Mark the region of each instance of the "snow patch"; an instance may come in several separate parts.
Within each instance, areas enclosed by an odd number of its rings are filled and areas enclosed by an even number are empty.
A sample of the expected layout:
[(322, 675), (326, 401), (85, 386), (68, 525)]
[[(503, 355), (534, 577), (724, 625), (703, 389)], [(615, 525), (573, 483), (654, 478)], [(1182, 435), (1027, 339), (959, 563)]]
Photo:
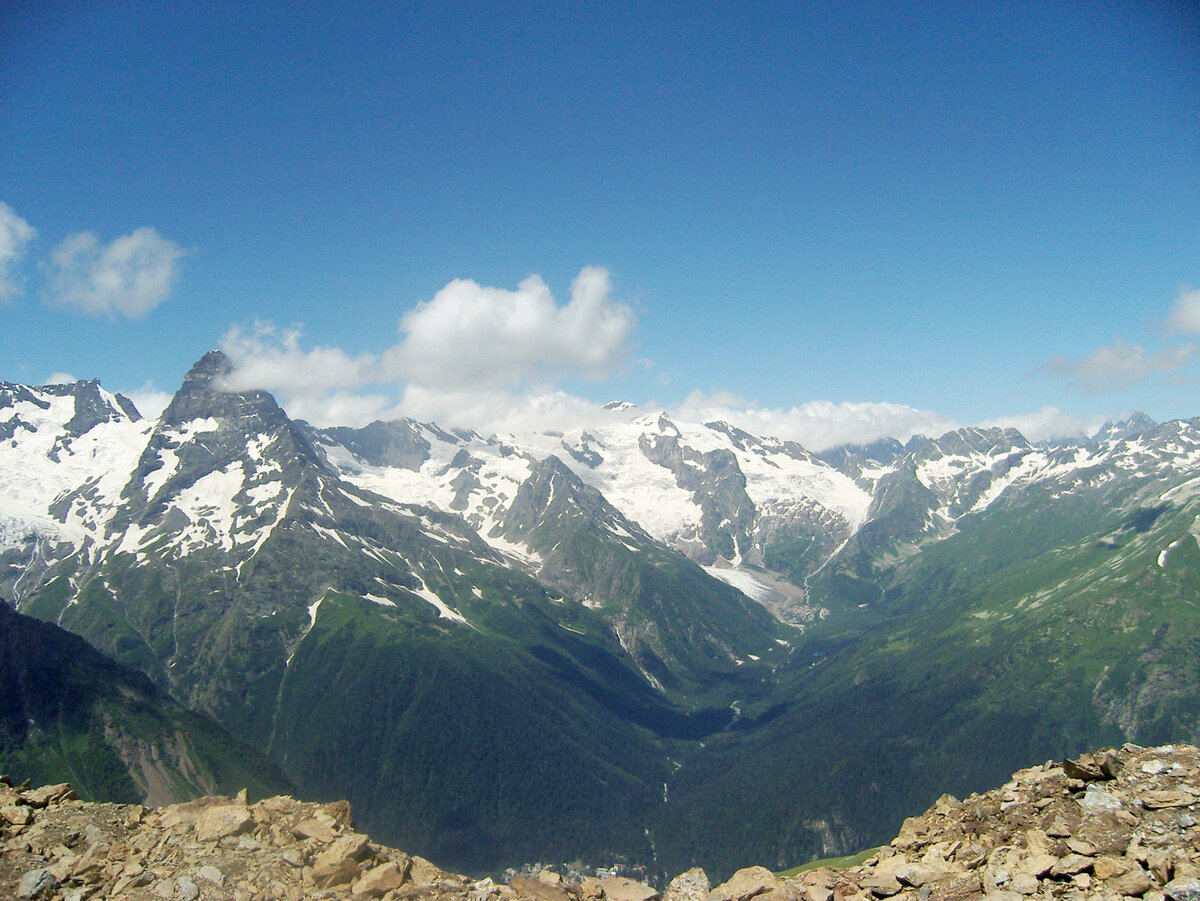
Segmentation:
[(725, 568), (714, 566), (702, 567), (709, 575), (726, 583), (740, 591), (748, 597), (760, 602), (769, 597), (771, 592), (770, 587), (759, 580), (745, 570)]
[(420, 597), (435, 607), (438, 611), (439, 617), (470, 626), (469, 621), (446, 604), (436, 593), (429, 589), (423, 579), (414, 572), (411, 573), (418, 583), (418, 587), (405, 589)]
[(396, 607), (395, 602), (385, 597), (380, 596), (368, 593), (362, 596), (364, 599), (381, 606)]

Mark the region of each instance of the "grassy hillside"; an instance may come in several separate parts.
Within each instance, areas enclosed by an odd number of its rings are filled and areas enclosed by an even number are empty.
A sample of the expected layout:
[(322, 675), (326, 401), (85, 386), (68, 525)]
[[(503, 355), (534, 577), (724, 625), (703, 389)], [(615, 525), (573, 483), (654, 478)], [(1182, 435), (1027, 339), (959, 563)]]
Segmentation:
[(69, 781), (84, 799), (160, 803), (215, 792), (233, 793), (244, 787), (257, 796), (290, 790), (289, 781), (259, 753), (233, 738), (212, 721), (187, 711), (153, 686), (147, 678), (104, 657), (81, 638), (53, 626), (13, 612), (6, 604), (0, 604), (0, 771), (36, 784)]

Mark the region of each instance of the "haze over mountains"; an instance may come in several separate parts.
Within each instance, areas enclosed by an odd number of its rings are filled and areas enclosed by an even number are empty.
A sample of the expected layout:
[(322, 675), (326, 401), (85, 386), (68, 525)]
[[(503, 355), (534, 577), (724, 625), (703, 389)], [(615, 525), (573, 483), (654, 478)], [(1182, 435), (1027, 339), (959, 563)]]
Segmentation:
[(493, 436), (406, 420), (321, 430), (290, 419), (268, 393), (224, 390), (229, 360), (213, 351), (196, 364), (158, 421), (143, 420), (131, 403), (91, 382), (50, 386), (0, 384), (0, 594), (22, 612), (71, 630), (268, 756), (305, 796), (348, 798), (372, 835), (472, 872), (539, 859), (621, 860), (672, 873), (699, 862), (718, 875), (752, 859), (778, 866), (879, 841), (940, 793), (981, 787), (1028, 763), (1126, 739), (1148, 743), (1199, 738), (1200, 420), (1112, 423), (1088, 439), (1034, 445), (1013, 429), (963, 429), (940, 436), (813, 453), (794, 443), (614, 404), (595, 425), (574, 432)]

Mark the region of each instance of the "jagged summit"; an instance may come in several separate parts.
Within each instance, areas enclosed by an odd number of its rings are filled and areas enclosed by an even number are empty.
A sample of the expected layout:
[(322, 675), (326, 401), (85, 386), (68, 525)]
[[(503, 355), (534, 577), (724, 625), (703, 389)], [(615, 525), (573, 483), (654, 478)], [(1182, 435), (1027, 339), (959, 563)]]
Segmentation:
[(231, 362), (221, 350), (209, 350), (185, 375), (183, 382), (160, 418), (160, 428), (180, 427), (193, 420), (214, 417), (234, 422), (241, 421), (251, 430), (277, 430), (290, 426), (291, 421), (270, 393), (261, 390), (243, 391), (229, 391), (223, 382), (231, 371)]
[(1098, 443), (1113, 440), (1120, 440), (1130, 438), (1153, 431), (1160, 426), (1157, 422), (1141, 411), (1137, 411), (1127, 419), (1117, 422), (1107, 421), (1091, 436), (1090, 441)]
[(208, 380), (227, 375), (232, 370), (232, 365), (227, 355), (219, 349), (210, 349), (194, 364), (184, 378), (184, 384), (194, 381)]

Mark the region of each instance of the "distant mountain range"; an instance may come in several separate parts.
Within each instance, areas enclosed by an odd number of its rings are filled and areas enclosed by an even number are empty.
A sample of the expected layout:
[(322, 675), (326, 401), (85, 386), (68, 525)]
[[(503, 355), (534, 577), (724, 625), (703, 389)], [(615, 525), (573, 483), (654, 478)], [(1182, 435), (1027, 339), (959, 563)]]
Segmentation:
[(720, 423), (686, 423), (617, 403), (585, 431), (487, 436), (408, 420), (320, 430), (290, 419), (267, 393), (223, 391), (229, 361), (214, 351), (198, 362), (158, 421), (143, 420), (129, 401), (90, 382), (40, 387), (0, 384), (0, 594), (22, 612), (71, 630), (268, 756), (307, 797), (349, 797), (365, 829), (453, 868), (476, 871), (539, 860), (625, 861), (672, 873), (699, 862), (717, 876), (751, 859), (781, 866), (881, 840), (940, 793), (978, 789), (1033, 761), (1128, 739), (1151, 743), (1200, 739), (1200, 419), (1157, 424), (1140, 416), (1077, 441), (1034, 445), (1014, 430), (976, 429), (819, 453)]

